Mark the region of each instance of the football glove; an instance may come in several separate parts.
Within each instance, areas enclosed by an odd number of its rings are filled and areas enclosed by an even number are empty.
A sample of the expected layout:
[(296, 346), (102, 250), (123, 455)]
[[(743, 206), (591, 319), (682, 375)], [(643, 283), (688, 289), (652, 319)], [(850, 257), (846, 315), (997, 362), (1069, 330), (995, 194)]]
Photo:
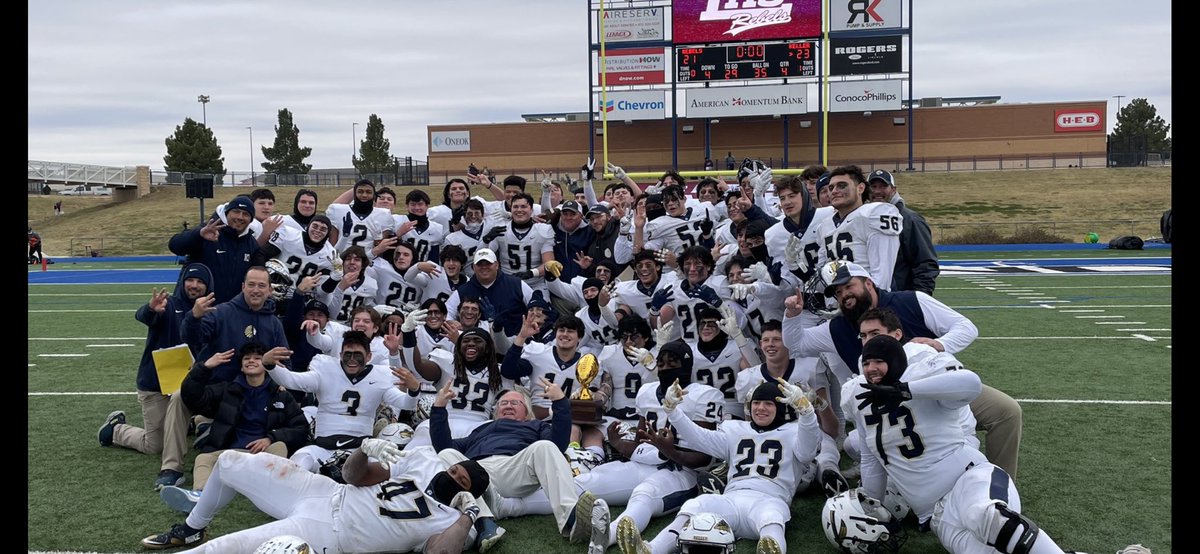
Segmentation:
[(760, 261), (742, 270), (741, 276), (744, 281), (751, 283), (762, 281), (769, 281), (770, 277), (768, 268), (764, 263)]
[(663, 408), (668, 412), (672, 411), (682, 402), (683, 398), (686, 393), (679, 384), (678, 379), (676, 379), (674, 383), (668, 387), (662, 401)]
[(548, 280), (554, 280), (560, 277), (563, 267), (562, 263), (554, 260), (545, 263), (545, 275)]
[(524, 281), (533, 279), (534, 275), (531, 271), (520, 271), (522, 272), (515, 273), (514, 276)]
[(428, 310), (421, 309), (410, 311), (405, 317), (405, 319), (401, 326), (401, 331), (406, 333), (415, 331), (418, 327), (424, 324), (426, 319)]
[(720, 308), (723, 301), (712, 287), (707, 285), (702, 284), (688, 291), (688, 296), (699, 299), (716, 308)]
[(898, 382), (894, 385), (878, 385), (864, 382), (861, 386), (867, 390), (856, 395), (855, 398), (862, 401), (858, 406), (860, 410), (870, 405), (881, 411), (890, 411), (903, 402), (912, 398), (908, 383)]
[(581, 168), (581, 180), (592, 181), (595, 177), (594, 172), (595, 162), (594, 158), (589, 157), (586, 162)]
[(802, 387), (794, 385), (780, 378), (776, 378), (780, 389), (784, 396), (775, 398), (778, 401), (789, 405), (801, 416), (806, 416), (814, 413), (814, 407), (810, 401), (807, 393)]
[(365, 454), (370, 457), (374, 458), (386, 469), (390, 467), (390, 464), (398, 462), (405, 454), (396, 444), (388, 440), (382, 439), (368, 438), (363, 440), (360, 449)]
[(656, 291), (652, 296), (651, 301), (650, 310), (655, 316), (660, 311), (662, 307), (671, 302), (674, 301), (673, 292), (673, 285), (669, 285)]
[(736, 300), (744, 300), (755, 292), (756, 285), (752, 284), (734, 284), (729, 285), (732, 298)]
[(616, 179), (620, 180), (624, 180), (627, 176), (625, 171), (619, 166), (614, 165), (610, 162), (606, 161), (605, 167), (607, 172), (611, 173), (615, 175)]
[(384, 304), (377, 304), (371, 307), (381, 318), (385, 318), (395, 312), (396, 308), (392, 306)]
[(803, 245), (799, 238), (794, 235), (790, 235), (784, 250), (784, 256), (787, 267), (791, 271), (803, 274), (808, 273), (808, 266), (807, 259), (803, 251)]
[(648, 349), (631, 346), (627, 346), (624, 350), (626, 359), (632, 364), (639, 363), (648, 370), (653, 371), (656, 369), (656, 361), (653, 355)]
[(703, 237), (710, 237), (712, 233), (714, 225), (712, 219), (703, 219), (699, 225), (699, 229)]
[(672, 252), (667, 248), (663, 248), (658, 250), (654, 253), (656, 260), (660, 263), (667, 264), (668, 255)]
[(656, 344), (662, 345), (670, 341), (671, 333), (673, 329), (673, 321), (669, 321), (655, 330), (655, 336)]
[(479, 508), (474, 497), (470, 491), (459, 491), (451, 501), (450, 506), (471, 517), (473, 520), (477, 518), (479, 513)]
[(720, 308), (722, 318), (719, 323), (720, 329), (730, 338), (739, 344), (744, 339), (742, 331), (738, 324), (735, 312), (731, 306), (725, 305)]
[[(506, 226), (500, 225), (491, 227), (486, 234), (481, 239), (482, 242), (489, 243), (503, 235), (506, 230)], [(508, 213), (502, 210), (500, 213)]]
[(540, 185), (543, 191), (550, 191), (553, 186), (553, 183), (550, 177), (547, 175), (542, 178)]

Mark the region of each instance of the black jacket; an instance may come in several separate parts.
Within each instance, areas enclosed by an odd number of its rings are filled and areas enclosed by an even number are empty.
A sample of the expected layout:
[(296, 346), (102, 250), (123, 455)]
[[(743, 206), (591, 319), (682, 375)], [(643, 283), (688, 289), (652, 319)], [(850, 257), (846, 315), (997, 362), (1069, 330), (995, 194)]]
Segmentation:
[(897, 195), (895, 204), (903, 219), (903, 224), (899, 239), (899, 247), (894, 268), (891, 291), (920, 291), (932, 296), (935, 286), (935, 281), (940, 272), (937, 255), (932, 242), (931, 230), (923, 217), (905, 206), (903, 200)]
[[(152, 355), (154, 350), (172, 347), (185, 343), (181, 331), (184, 318), (191, 318), (192, 301), (186, 297), (184, 282), (187, 278), (195, 277), (201, 279), (211, 288), (213, 281), (211, 273), (207, 267), (199, 263), (193, 263), (183, 268), (178, 277), (176, 286), (172, 295), (168, 297), (166, 309), (160, 314), (152, 310), (148, 303), (141, 306), (135, 314), (135, 319), (149, 327), (137, 376), (137, 389), (141, 391), (161, 392), (155, 364)], [(191, 348), (194, 357), (200, 349), (196, 346)]]
[[(204, 360), (198, 360), (183, 381), (181, 388), (182, 400), (190, 411), (213, 419), (208, 438), (198, 447), (201, 452), (210, 452), (231, 448), (236, 437), (236, 431), (244, 395), (243, 386), (235, 381), (208, 384), (212, 370), (204, 366)], [(294, 397), (287, 391), (282, 389), (267, 376), (265, 384), (270, 392), (266, 406), (268, 431), (265, 436), (275, 442), (283, 441), (287, 446), (289, 454), (307, 443), (309, 431), (308, 421)]]

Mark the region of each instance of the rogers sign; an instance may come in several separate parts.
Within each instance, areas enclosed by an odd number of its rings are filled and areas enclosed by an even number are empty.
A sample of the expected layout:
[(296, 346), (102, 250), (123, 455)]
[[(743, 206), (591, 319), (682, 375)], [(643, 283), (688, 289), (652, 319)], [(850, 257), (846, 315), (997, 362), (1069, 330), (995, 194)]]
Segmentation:
[(1104, 121), (1103, 116), (1100, 112), (1091, 110), (1055, 110), (1055, 132), (1104, 131)]

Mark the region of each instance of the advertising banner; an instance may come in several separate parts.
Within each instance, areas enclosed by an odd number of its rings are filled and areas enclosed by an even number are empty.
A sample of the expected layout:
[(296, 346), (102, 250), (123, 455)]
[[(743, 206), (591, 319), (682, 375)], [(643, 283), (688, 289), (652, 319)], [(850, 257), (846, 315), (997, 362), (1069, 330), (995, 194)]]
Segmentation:
[[(665, 72), (668, 65), (668, 59), (665, 48), (639, 48), (637, 49), (607, 49), (604, 63), (607, 73), (605, 82), (607, 86), (653, 84), (661, 84), (665, 82)], [(598, 69), (595, 82), (596, 86), (601, 86), (601, 77)]]
[(831, 0), (830, 7), (830, 29), (834, 32), (852, 30), (898, 28), (903, 28), (901, 0)]
[(818, 37), (821, 31), (821, 0), (673, 0), (672, 5), (672, 41), (676, 44), (693, 44), (738, 41), (771, 40), (788, 40)]
[(687, 118), (704, 118), (734, 116), (747, 116), (807, 113), (807, 84), (789, 84), (782, 85), (706, 88), (686, 89), (685, 94), (686, 101), (684, 111)]
[(838, 112), (886, 111), (902, 109), (902, 88), (903, 80), (899, 79), (892, 80), (848, 81), (830, 83), (830, 112)]
[(1054, 132), (1060, 132), (1102, 131), (1105, 130), (1104, 114), (1098, 111), (1083, 109), (1078, 109), (1074, 110), (1055, 110), (1055, 123)]
[[(606, 101), (601, 108), (608, 120), (661, 120), (667, 117), (665, 98), (666, 91), (638, 91), (624, 92), (607, 92)], [(598, 105), (602, 102), (601, 97), (598, 93), (596, 96)]]
[(893, 73), (901, 72), (903, 67), (902, 60), (902, 36), (883, 36), (870, 38), (831, 38), (830, 74), (835, 76), (842, 75)]
[(430, 141), (430, 152), (463, 152), (470, 151), (470, 131), (464, 130), (462, 131), (441, 131), (431, 132)]
[(664, 21), (665, 7), (649, 7), (632, 9), (606, 9), (602, 18), (597, 14), (597, 20), (596, 28), (598, 33), (602, 22), (604, 31), (604, 40), (605, 44), (627, 42), (665, 40), (665, 26)]

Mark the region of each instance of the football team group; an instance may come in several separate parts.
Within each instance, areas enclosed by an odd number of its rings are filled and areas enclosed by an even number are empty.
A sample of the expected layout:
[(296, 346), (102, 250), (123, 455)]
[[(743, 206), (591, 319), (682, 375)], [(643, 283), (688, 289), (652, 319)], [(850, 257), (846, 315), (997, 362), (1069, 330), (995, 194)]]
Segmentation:
[[(902, 547), (908, 517), (953, 553), (1043, 554), (1065, 552), (1023, 510), (1015, 484), (1022, 425), (1021, 407), (954, 358), (979, 335), (971, 321), (932, 296), (939, 270), (927, 222), (903, 203), (890, 172), (810, 165), (801, 174), (776, 179), (763, 163), (747, 159), (730, 183), (717, 177), (688, 182), (672, 170), (644, 190), (617, 165), (605, 165), (616, 177), (597, 198), (592, 159), (581, 168), (580, 180), (543, 178), (536, 202), (519, 175), (502, 179), (476, 167), (446, 183), (440, 205), (419, 189), (405, 195), (406, 214), (395, 214), (397, 192), (364, 179), (319, 210), (316, 191), (297, 191), (290, 214), (276, 214), (273, 191), (261, 188), (219, 206), (207, 223), (173, 236), (168, 247), (185, 263), (173, 291), (155, 289), (135, 317), (149, 328), (136, 382), (144, 427), (130, 425), (123, 411), (111, 412), (97, 434), (101, 445), (126, 447), (163, 459), (155, 487), (168, 507), (188, 514), (182, 523), (140, 541), (146, 550), (196, 546), (199, 553), (487, 551), (502, 543), (505, 517), (551, 514), (565, 540), (593, 553), (731, 552), (737, 539), (756, 541), (758, 553), (786, 553), (788, 525), (821, 525), (831, 544), (846, 552), (889, 552)], [(208, 525), (240, 493), (274, 521), (211, 538)], [(185, 343), (195, 360), (177, 392), (162, 388), (153, 352)], [(792, 519), (792, 499), (803, 492), (827, 496), (822, 512)], [(655, 536), (644, 536), (652, 517), (673, 517)], [(184, 459), (196, 449), (189, 486)], [(1123, 553), (1149, 553), (1135, 544)], [(625, 506), (614, 520), (609, 506)]]

